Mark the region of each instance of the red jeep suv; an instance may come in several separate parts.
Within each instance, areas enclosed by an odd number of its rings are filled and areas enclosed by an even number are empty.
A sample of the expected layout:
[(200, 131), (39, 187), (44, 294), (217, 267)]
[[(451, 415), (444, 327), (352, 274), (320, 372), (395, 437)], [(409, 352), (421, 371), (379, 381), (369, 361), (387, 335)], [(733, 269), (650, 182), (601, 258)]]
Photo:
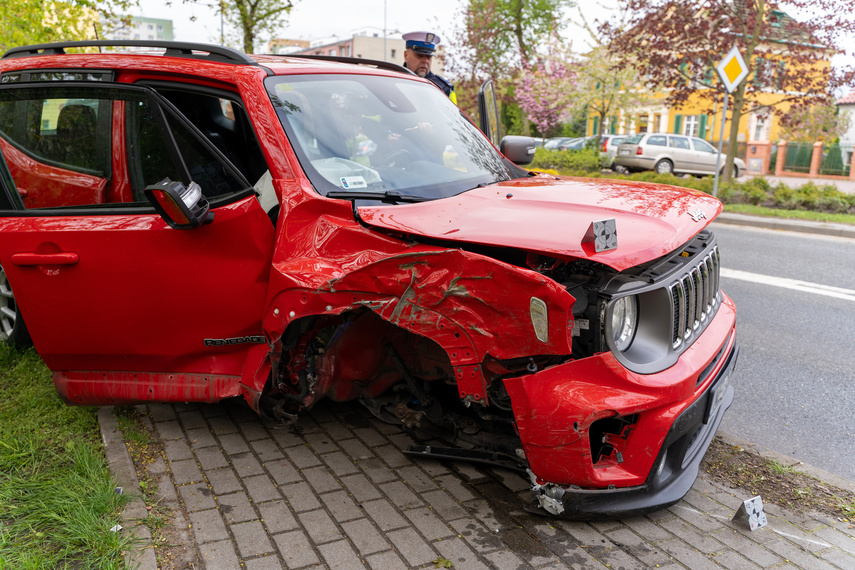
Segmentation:
[(0, 59), (0, 313), (3, 337), (22, 343), (28, 333), (66, 403), (89, 405), (146, 402), (214, 402), (239, 396), (260, 415), (290, 422), (321, 399), (358, 400), (380, 419), (399, 425), (417, 441), (442, 440), (447, 447), (413, 445), (411, 454), (496, 463), (526, 472), (541, 510), (567, 518), (617, 517), (672, 505), (690, 489), (705, 451), (734, 395), (730, 378), (737, 358), (734, 305), (719, 288), (720, 253), (709, 225), (722, 206), (707, 194), (665, 186), (608, 180), (564, 178), (526, 171), (534, 140), (498, 136), (495, 96), (482, 91), (480, 129), (432, 84), (394, 65), (371, 61), (245, 54), (221, 46), (163, 42), (122, 42), (147, 51), (109, 51), (120, 42), (74, 42), (13, 48)]

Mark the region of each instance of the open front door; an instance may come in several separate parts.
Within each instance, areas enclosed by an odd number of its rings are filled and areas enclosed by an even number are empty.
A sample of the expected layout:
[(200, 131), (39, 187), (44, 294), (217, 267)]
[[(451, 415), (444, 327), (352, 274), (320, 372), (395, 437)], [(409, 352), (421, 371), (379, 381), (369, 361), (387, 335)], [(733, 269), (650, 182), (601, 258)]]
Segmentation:
[(488, 80), (480, 87), (478, 96), (479, 106), (479, 126), (481, 130), (491, 141), (499, 149), (501, 139), (500, 130), (500, 125), (498, 109), (494, 86), (492, 80)]
[[(152, 89), (114, 84), (49, 82), (0, 86), (0, 146), (7, 168), (0, 205), (0, 262), (37, 350), (54, 373), (61, 393), (70, 399), (60, 384), (63, 378), (82, 379), (77, 388), (89, 392), (78, 401), (102, 402), (113, 401), (216, 399), (219, 386), (236, 385), (248, 352), (254, 345), (267, 343), (260, 325), (274, 240), (274, 228), (244, 177), (213, 144)], [(199, 185), (215, 216), (212, 222), (189, 231), (170, 228), (145, 199), (143, 189), (166, 178), (184, 181), (188, 177)]]

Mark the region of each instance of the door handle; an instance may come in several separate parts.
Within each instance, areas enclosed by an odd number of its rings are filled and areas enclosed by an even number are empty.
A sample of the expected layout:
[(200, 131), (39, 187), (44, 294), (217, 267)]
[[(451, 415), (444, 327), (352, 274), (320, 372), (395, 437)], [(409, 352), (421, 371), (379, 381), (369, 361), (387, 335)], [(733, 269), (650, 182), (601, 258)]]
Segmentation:
[(62, 253), (41, 254), (35, 253), (16, 253), (11, 256), (12, 263), (21, 266), (48, 265), (70, 265), (77, 264), (79, 260), (79, 256), (75, 253), (64, 252)]

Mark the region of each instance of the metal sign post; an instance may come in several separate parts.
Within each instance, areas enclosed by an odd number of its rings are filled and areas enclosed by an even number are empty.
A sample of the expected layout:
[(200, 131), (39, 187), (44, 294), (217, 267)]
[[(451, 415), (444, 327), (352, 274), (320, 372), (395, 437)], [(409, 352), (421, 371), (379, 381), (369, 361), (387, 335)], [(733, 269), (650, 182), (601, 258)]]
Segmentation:
[(717, 196), (717, 192), (725, 126), (728, 100), (728, 95), (733, 92), (748, 74), (748, 68), (739, 51), (738, 46), (734, 45), (728, 53), (716, 66), (716, 70), (720, 78), (726, 89), (724, 96), (724, 100), (716, 166), (713, 191), (713, 197)]
[(724, 99), (721, 123), (720, 134), (718, 144), (718, 153), (716, 162), (713, 191), (713, 196), (717, 198), (717, 193), (720, 170), (720, 164), (721, 160), (726, 119), (728, 101), (729, 97), (727, 91), (724, 94)]

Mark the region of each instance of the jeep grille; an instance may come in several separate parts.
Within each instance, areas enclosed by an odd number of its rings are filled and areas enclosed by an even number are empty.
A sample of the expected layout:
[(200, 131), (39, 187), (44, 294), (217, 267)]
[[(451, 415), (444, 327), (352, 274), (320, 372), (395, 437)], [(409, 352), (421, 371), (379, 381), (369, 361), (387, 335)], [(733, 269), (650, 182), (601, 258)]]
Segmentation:
[(687, 271), (676, 279), (669, 287), (673, 314), (672, 348), (676, 350), (686, 343), (690, 344), (694, 336), (701, 331), (708, 320), (715, 314), (720, 300), (719, 291), (720, 261), (717, 246), (694, 266), (687, 266)]

